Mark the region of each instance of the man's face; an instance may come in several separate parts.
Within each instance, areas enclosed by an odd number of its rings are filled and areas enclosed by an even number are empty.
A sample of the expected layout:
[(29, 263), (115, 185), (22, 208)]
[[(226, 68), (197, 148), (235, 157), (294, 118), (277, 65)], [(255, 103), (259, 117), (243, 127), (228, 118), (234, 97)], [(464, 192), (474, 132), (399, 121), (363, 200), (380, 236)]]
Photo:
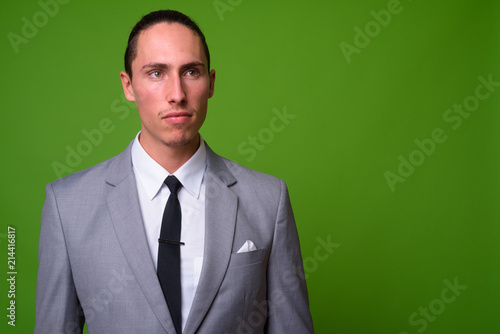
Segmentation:
[(120, 73), (125, 94), (128, 100), (136, 102), (142, 125), (140, 140), (146, 151), (159, 149), (163, 145), (172, 146), (197, 145), (197, 134), (206, 117), (208, 99), (213, 95), (214, 90), (215, 70), (208, 73), (207, 62), (201, 41), (197, 34), (185, 26), (177, 23), (159, 23), (143, 31), (139, 35), (137, 43), (137, 56), (132, 62), (132, 81), (125, 71)]

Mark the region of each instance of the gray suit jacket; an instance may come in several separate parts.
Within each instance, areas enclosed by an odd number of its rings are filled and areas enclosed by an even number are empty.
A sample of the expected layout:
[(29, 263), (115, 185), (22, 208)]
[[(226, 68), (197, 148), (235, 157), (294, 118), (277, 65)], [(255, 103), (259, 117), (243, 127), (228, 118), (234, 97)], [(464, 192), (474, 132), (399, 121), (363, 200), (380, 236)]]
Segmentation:
[[(55, 181), (47, 186), (40, 233), (35, 333), (80, 333), (85, 322), (90, 333), (176, 333), (157, 276), (146, 239), (131, 160), (131, 145), (121, 154), (88, 169)], [(207, 145), (205, 252), (200, 280), (183, 333), (313, 333), (298, 237), (285, 182), (274, 177), (250, 170), (215, 154)], [(246, 240), (253, 241), (258, 250), (245, 253), (236, 253)]]

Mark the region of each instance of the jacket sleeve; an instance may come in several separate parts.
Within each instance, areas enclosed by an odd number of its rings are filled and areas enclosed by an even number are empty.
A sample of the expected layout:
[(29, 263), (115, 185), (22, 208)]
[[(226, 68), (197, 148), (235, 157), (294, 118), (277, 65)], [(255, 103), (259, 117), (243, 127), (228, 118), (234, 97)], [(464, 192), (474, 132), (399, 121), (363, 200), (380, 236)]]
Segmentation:
[(314, 333), (313, 325), (309, 307), (308, 296), (297, 230), (285, 181), (280, 180), (281, 184), (280, 200), (275, 223), (275, 229), (272, 247), (268, 264), (268, 288), (267, 292), (268, 306), (268, 320), (264, 331), (269, 334), (293, 333), (302, 334)]
[(46, 188), (46, 198), (42, 212), (38, 254), (39, 264), (36, 294), (36, 321), (34, 333), (81, 333), (83, 328), (84, 320), (73, 280), (70, 262), (67, 250), (64, 232), (53, 187), (50, 183)]

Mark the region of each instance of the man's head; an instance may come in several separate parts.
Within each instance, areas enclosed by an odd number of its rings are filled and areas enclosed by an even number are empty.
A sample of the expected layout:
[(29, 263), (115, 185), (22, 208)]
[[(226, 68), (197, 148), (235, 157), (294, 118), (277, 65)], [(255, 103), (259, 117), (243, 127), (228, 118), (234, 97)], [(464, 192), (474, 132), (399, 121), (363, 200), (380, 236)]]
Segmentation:
[[(147, 152), (154, 158), (165, 154), (165, 149), (194, 154), (199, 142), (198, 132), (205, 120), (208, 102), (214, 91), (215, 71), (208, 68), (208, 51), (203, 35), (197, 26), (186, 15), (173, 11), (160, 11), (146, 15), (133, 29), (127, 50), (130, 54), (129, 70), (120, 73), (121, 80), (126, 98), (136, 103), (141, 121), (141, 129), (140, 142)], [(182, 18), (182, 22), (165, 20), (165, 17)], [(197, 29), (193, 29), (186, 20), (192, 23)]]
[(124, 58), (125, 70), (132, 79), (132, 68), (131, 64), (137, 55), (137, 41), (141, 32), (154, 25), (162, 22), (169, 23), (178, 23), (187, 27), (197, 34), (202, 44), (207, 61), (207, 70), (210, 71), (210, 56), (208, 46), (203, 33), (196, 23), (183, 13), (173, 10), (158, 10), (150, 13), (142, 17), (142, 18), (133, 28), (129, 36)]

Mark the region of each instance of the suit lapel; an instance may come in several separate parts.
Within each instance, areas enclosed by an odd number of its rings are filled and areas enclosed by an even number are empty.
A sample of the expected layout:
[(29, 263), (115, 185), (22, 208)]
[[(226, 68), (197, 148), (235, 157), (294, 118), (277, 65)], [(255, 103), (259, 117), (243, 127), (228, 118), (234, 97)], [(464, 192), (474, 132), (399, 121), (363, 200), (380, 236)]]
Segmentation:
[(107, 204), (116, 234), (125, 257), (133, 274), (153, 311), (168, 333), (175, 333), (175, 329), (156, 274), (145, 234), (134, 174), (131, 161), (131, 144), (127, 149), (115, 159), (112, 164), (106, 180), (109, 190), (107, 198)]
[(195, 333), (206, 315), (218, 291), (226, 272), (231, 254), (234, 236), (238, 201), (236, 196), (228, 187), (235, 183), (235, 179), (226, 166), (222, 158), (216, 155), (207, 145), (207, 170), (205, 176), (205, 247), (203, 265), (201, 275), (184, 331), (184, 334)]

